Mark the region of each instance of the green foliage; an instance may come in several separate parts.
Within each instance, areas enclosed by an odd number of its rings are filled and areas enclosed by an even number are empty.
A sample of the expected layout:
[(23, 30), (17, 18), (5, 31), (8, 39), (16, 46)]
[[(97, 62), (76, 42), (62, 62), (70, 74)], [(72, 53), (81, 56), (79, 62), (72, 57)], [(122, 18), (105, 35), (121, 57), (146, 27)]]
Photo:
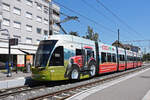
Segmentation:
[(143, 56), (143, 60), (146, 61), (150, 61), (150, 53), (145, 54)]
[(87, 34), (85, 37), (87, 39), (89, 39), (94, 41), (98, 41), (99, 37), (98, 33), (96, 33), (92, 30), (94, 29), (92, 28), (89, 26), (88, 25)]

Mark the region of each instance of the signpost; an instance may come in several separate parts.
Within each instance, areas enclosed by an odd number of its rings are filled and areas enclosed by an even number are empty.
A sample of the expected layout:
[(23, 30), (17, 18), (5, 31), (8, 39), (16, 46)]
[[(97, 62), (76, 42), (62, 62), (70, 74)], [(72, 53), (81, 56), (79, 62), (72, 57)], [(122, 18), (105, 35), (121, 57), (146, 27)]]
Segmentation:
[(16, 38), (9, 38), (8, 46), (9, 44), (8, 50), (9, 48), (8, 54), (9, 58), (8, 63), (8, 72), (7, 77), (11, 77), (12, 76), (10, 68), (11, 66), (11, 62), (10, 64), (11, 58), (11, 46), (19, 45), (18, 44), (18, 39)]
[(9, 40), (9, 45), (11, 46), (18, 45), (18, 39), (16, 38), (12, 38), (10, 39)]
[(10, 66), (11, 66), (10, 62), (11, 58), (10, 59), (11, 53), (11, 46), (18, 45), (18, 39), (16, 38), (10, 38), (10, 35), (8, 29), (0, 29), (0, 31), (5, 31), (9, 34), (8, 41), (8, 57), (9, 55), (8, 64), (8, 72), (7, 77), (11, 77), (12, 76), (11, 73)]

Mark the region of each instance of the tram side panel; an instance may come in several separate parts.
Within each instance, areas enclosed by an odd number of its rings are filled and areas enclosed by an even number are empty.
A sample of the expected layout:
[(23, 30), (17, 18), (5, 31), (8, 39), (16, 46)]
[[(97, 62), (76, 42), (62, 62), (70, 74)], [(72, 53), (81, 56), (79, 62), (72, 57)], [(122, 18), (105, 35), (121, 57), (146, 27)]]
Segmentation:
[(137, 60), (137, 53), (135, 52), (133, 52), (133, 58), (134, 56), (133, 62), (134, 68), (138, 67)]
[[(66, 77), (69, 79), (81, 79), (95, 76), (96, 72), (96, 55), (95, 46), (94, 42), (90, 44), (87, 42), (88, 43), (78, 42), (72, 42), (72, 48), (75, 53), (75, 55), (74, 56), (70, 56), (70, 57), (66, 59), (69, 59), (68, 63), (65, 64), (65, 66), (67, 66), (65, 74), (65, 78)], [(73, 75), (73, 73), (75, 69), (76, 69), (76, 70), (79, 75), (78, 77), (73, 77), (77, 75)], [(67, 55), (66, 53), (65, 57)]]
[(99, 43), (99, 51), (100, 59), (99, 70), (99, 74), (107, 73), (112, 72), (118, 71), (117, 70), (117, 62), (116, 55), (117, 57), (116, 52), (116, 48), (113, 46), (108, 45), (101, 43)]
[(137, 53), (137, 66), (140, 67), (141, 65), (140, 57), (140, 53)]
[(119, 48), (118, 49), (118, 54), (119, 66), (118, 65), (119, 69), (118, 67), (119, 71), (121, 71), (125, 70), (125, 49)]
[(133, 52), (128, 50), (126, 50), (126, 58), (127, 62), (126, 66), (127, 64), (126, 69), (134, 68), (133, 67)]

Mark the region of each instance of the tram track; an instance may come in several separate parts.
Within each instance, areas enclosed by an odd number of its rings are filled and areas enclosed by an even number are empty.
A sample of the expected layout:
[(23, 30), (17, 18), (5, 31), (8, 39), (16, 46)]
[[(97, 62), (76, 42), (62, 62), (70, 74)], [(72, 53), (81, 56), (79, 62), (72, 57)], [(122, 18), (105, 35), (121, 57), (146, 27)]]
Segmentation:
[(16, 87), (7, 89), (5, 90), (6, 89), (1, 90), (0, 95), (0, 99), (2, 99), (6, 97), (11, 95), (12, 96), (22, 92), (27, 92), (28, 91), (35, 90), (43, 88), (46, 88), (44, 86), (32, 87), (34, 88), (27, 86), (29, 85), (25, 85), (25, 86)]
[[(82, 80), (78, 82), (78, 81), (73, 82), (67, 81), (53, 83), (53, 86), (50, 82), (50, 85), (41, 85), (33, 87), (26, 86), (22, 86), (8, 89), (2, 90), (0, 90), (0, 99), (3, 100), (28, 100), (44, 100), (42, 99), (49, 100), (63, 100), (69, 97), (70, 97), (75, 94), (84, 90), (86, 90), (92, 87), (102, 84), (106, 82), (108, 82), (117, 78), (119, 78), (129, 74), (132, 73), (142, 70), (147, 68), (147, 66), (143, 66), (138, 68), (125, 71), (111, 74), (109, 75), (105, 75), (96, 77), (89, 79)], [(11, 97), (11, 99), (9, 98), (7, 97)], [(17, 96), (21, 95), (20, 96), (20, 97)], [(48, 92), (45, 92), (46, 91)]]
[(96, 80), (92, 82), (87, 83), (73, 87), (65, 89), (60, 90), (55, 92), (43, 95), (28, 99), (29, 100), (63, 100), (68, 98), (84, 90), (86, 90), (93, 87), (97, 86), (106, 82), (108, 82), (122, 77), (126, 75), (131, 74), (135, 72), (140, 71), (147, 68), (147, 66), (143, 66), (145, 67), (141, 67), (134, 69), (132, 69), (126, 72), (127, 71), (123, 72), (119, 73), (121, 74), (112, 74), (111, 77), (104, 78), (102, 79)]

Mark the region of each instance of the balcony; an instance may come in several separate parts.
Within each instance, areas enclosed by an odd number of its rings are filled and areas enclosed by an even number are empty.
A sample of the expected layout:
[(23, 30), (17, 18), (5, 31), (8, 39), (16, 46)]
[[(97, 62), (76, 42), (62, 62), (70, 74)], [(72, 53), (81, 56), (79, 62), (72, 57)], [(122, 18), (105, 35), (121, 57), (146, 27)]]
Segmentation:
[(60, 31), (60, 27), (59, 27), (56, 25), (52, 25), (52, 30), (60, 32), (58, 31)]
[(57, 5), (53, 3), (52, 5), (52, 9), (58, 12), (60, 11), (60, 7)]
[(54, 14), (52, 14), (52, 18), (54, 21), (55, 22), (60, 22), (60, 17)]

